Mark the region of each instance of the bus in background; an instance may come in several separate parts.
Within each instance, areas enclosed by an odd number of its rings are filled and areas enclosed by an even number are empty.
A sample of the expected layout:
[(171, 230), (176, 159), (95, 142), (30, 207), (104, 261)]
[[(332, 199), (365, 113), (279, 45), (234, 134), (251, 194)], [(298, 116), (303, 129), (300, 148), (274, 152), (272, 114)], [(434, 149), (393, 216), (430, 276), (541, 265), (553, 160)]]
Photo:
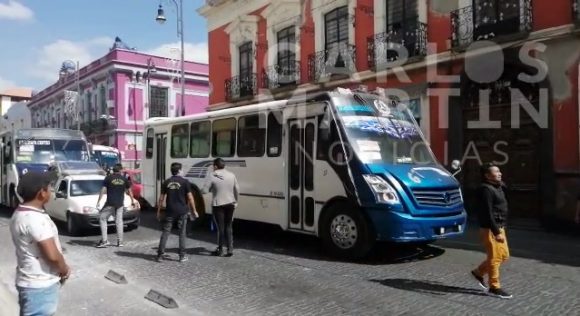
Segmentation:
[(1, 181), (0, 196), (0, 202), (4, 205), (14, 207), (20, 202), (16, 193), (16, 189), (20, 177), (29, 171), (46, 171), (51, 163), (58, 161), (90, 161), (90, 156), (88, 143), (84, 135), (81, 131), (65, 129), (45, 128), (27, 128), (4, 132), (0, 134), (1, 145), (0, 164), (0, 177)]
[[(162, 182), (170, 173), (170, 165), (175, 162), (183, 163), (184, 176), (192, 183), (199, 213), (210, 213), (210, 194), (201, 197), (200, 189), (212, 167), (212, 160), (221, 156), (226, 162), (227, 168), (236, 174), (240, 187), (240, 199), (235, 216), (239, 219), (262, 222), (277, 225), (286, 230), (320, 237), (328, 250), (341, 257), (358, 258), (366, 256), (377, 241), (426, 243), (463, 234), (467, 222), (459, 183), (452, 174), (438, 163), (411, 112), (403, 105), (380, 95), (343, 89), (338, 89), (295, 98), (220, 110), (178, 118), (146, 121), (145, 128), (143, 170), (151, 170), (142, 176), (144, 196), (149, 203), (156, 205)], [(458, 162), (453, 163), (458, 170)]]
[(91, 156), (93, 161), (97, 162), (99, 166), (100, 166), (106, 171), (111, 168), (116, 164), (121, 162), (121, 156), (120, 151), (116, 148), (108, 146), (100, 145), (96, 145), (92, 144), (94, 145), (90, 145), (91, 151)]

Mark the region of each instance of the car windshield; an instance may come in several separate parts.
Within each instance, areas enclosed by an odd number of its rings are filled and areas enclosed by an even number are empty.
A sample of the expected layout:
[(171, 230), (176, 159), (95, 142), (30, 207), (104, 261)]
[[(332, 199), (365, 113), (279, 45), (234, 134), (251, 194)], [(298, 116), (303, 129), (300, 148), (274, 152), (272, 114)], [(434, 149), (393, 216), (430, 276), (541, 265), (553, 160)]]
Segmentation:
[(394, 102), (390, 103), (377, 98), (353, 98), (351, 103), (337, 105), (337, 111), (341, 120), (350, 143), (359, 158), (366, 163), (374, 163), (381, 162), (391, 164), (430, 164), (435, 163), (435, 159), (418, 126), (411, 113), (406, 107)]
[(137, 172), (129, 174), (133, 183), (138, 184), (142, 183), (141, 182), (141, 173)]
[(41, 139), (33, 138), (31, 139), (22, 139), (18, 140), (16, 150), (16, 162), (22, 162), (48, 164), (51, 160), (58, 161), (89, 161), (89, 156), (86, 142), (82, 140), (69, 140)]
[(103, 185), (103, 180), (97, 179), (91, 180), (75, 180), (71, 182), (70, 189), (70, 196), (74, 196), (98, 195)]
[(118, 153), (110, 151), (94, 151), (93, 154), (93, 160), (97, 162), (100, 166), (104, 166), (113, 167), (115, 164), (120, 163), (120, 157)]

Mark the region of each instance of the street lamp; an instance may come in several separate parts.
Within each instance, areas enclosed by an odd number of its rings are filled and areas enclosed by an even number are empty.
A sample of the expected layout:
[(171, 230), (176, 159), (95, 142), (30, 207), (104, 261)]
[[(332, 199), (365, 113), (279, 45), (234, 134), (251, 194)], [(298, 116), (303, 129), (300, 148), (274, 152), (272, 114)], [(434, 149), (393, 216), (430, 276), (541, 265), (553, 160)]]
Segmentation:
[[(177, 8), (177, 33), (180, 38), (181, 50), (180, 54), (181, 70), (181, 107), (184, 108), (185, 106), (185, 84), (184, 61), (184, 47), (183, 24), (183, 0), (179, 0), (179, 4), (176, 0), (172, 0)], [(164, 24), (167, 20), (165, 16), (164, 9), (160, 3), (158, 10), (156, 20), (159, 24)]]
[(75, 71), (76, 75), (75, 79), (76, 85), (77, 95), (75, 99), (75, 115), (77, 123), (77, 130), (80, 130), (80, 92), (81, 94), (80, 87), (80, 72), (79, 61), (65, 60), (62, 65), (60, 72), (60, 75), (63, 76), (68, 75), (71, 68)]
[(150, 80), (153, 73), (156, 73), (156, 68), (152, 58), (148, 58), (147, 63), (147, 71), (145, 75), (146, 75), (147, 85), (147, 102), (148, 108), (149, 114), (148, 112), (148, 117), (151, 117), (151, 94), (150, 90), (151, 90), (150, 84)]

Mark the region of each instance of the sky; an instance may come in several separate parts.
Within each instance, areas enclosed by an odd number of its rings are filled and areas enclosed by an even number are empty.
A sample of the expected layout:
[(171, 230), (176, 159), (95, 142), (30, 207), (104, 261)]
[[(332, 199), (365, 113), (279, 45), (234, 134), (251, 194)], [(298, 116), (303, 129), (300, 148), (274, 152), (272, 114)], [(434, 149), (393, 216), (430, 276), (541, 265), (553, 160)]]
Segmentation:
[[(179, 58), (174, 48), (179, 48), (179, 39), (177, 35), (177, 9), (172, 0), (0, 0), (0, 90), (13, 87), (27, 87), (39, 91), (58, 80), (58, 72), (63, 61), (68, 60), (79, 61), (81, 67), (105, 55), (113, 44), (116, 36), (120, 37), (126, 44), (142, 52), (169, 57)], [(206, 20), (195, 11), (204, 4), (205, 0), (183, 0), (185, 59), (208, 63)], [(156, 22), (157, 10), (160, 4), (164, 7), (167, 21), (163, 26)]]

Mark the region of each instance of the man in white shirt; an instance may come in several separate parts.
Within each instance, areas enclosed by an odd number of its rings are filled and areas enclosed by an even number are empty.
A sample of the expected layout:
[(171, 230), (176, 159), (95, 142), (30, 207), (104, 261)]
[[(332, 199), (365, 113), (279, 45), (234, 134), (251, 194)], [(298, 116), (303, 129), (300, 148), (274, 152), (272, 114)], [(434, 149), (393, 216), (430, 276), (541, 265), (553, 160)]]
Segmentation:
[(44, 211), (44, 206), (51, 197), (50, 187), (52, 180), (51, 173), (27, 172), (20, 180), (17, 191), (23, 202), (14, 212), (11, 220), (10, 227), (13, 242), (15, 247), (17, 260), (16, 284), (19, 294), (20, 315), (24, 316), (31, 315), (55, 315), (57, 308), (60, 285), (70, 277), (70, 270), (63, 257), (57, 229), (54, 223)]
[(218, 230), (217, 239), (218, 248), (212, 254), (216, 256), (223, 256), (223, 244), (225, 239), (227, 247), (227, 252), (225, 256), (229, 257), (233, 256), (233, 215), (238, 202), (239, 192), (239, 187), (236, 176), (231, 172), (225, 169), (225, 161), (221, 158), (216, 158), (213, 163), (214, 171), (208, 175), (202, 191), (204, 194), (210, 192), (213, 194), (212, 205), (212, 212)]

